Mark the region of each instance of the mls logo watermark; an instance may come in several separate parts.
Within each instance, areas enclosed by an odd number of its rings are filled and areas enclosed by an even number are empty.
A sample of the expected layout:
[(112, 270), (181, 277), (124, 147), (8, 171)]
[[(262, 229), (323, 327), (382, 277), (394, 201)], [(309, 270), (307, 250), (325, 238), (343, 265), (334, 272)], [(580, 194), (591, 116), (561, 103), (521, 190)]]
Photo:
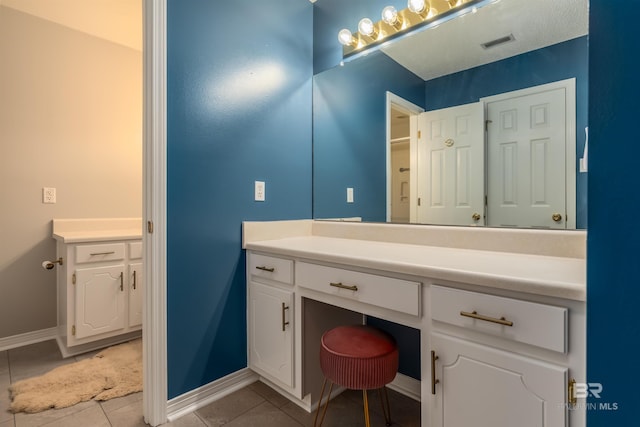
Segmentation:
[(570, 396), (570, 402), (566, 406), (572, 410), (590, 410), (613, 411), (618, 410), (618, 402), (604, 402), (600, 401), (592, 402), (578, 402), (578, 399), (586, 399), (590, 398), (597, 399), (601, 399), (601, 395), (603, 391), (603, 385), (600, 383), (586, 383), (572, 382), (572, 392)]
[(601, 399), (600, 395), (603, 389), (602, 383), (580, 383), (576, 382), (574, 386), (574, 395), (576, 399), (584, 398), (593, 397), (597, 399)]

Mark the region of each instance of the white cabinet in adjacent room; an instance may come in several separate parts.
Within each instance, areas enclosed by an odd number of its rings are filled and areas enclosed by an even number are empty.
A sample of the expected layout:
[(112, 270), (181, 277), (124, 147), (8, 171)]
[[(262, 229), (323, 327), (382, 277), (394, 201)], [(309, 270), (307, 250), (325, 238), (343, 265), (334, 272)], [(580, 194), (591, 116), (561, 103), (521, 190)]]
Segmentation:
[(103, 347), (139, 336), (142, 326), (143, 281), (142, 246), (141, 240), (92, 240), (85, 239), (75, 242), (65, 242), (62, 238), (58, 238), (57, 247), (57, 256), (64, 261), (58, 268), (57, 284), (58, 290), (58, 344), (64, 357)]

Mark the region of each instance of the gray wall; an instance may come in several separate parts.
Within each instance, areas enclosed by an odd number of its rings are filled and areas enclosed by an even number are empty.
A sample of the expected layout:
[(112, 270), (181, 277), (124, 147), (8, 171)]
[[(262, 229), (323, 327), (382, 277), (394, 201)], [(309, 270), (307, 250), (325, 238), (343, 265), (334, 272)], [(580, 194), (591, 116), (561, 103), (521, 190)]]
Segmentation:
[[(55, 218), (116, 217), (140, 217), (142, 208), (142, 53), (0, 5), (0, 338), (52, 327), (56, 324), (55, 272), (41, 269), (41, 261), (55, 257), (55, 244), (51, 236), (51, 220)], [(57, 188), (57, 204), (42, 204), (42, 190), (44, 186)]]

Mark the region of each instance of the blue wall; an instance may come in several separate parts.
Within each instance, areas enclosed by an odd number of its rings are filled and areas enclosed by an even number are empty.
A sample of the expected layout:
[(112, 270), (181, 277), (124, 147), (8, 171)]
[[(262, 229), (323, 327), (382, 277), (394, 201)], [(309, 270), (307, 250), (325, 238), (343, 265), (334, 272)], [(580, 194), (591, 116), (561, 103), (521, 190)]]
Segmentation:
[(587, 366), (588, 382), (602, 382), (603, 389), (600, 399), (591, 398), (590, 403), (617, 403), (618, 411), (596, 409), (588, 412), (588, 426), (634, 426), (639, 424), (638, 404), (640, 397), (638, 355), (638, 342), (640, 338), (640, 321), (638, 317), (638, 304), (640, 300), (640, 235), (635, 214), (640, 208), (637, 171), (640, 154), (638, 127), (640, 88), (638, 43), (640, 39), (638, 20), (640, 13), (640, 0), (590, 0), (589, 93), (590, 146), (589, 151), (589, 213), (587, 286)]
[[(478, 101), (480, 98), (571, 78), (576, 78), (576, 159), (581, 158), (584, 149), (585, 137), (584, 129), (588, 124), (588, 39), (586, 36), (485, 65), (431, 80), (425, 82), (425, 102), (426, 110), (434, 110)], [(584, 229), (587, 224), (587, 176), (578, 172), (578, 162), (576, 162), (576, 216), (577, 228)]]
[[(241, 221), (246, 220), (265, 220), (307, 218), (311, 217), (312, 41), (312, 4), (301, 0), (226, 0), (168, 0), (168, 201), (168, 396), (172, 398), (246, 367), (246, 289), (243, 252), (241, 248)], [(253, 202), (253, 184), (255, 180), (266, 181), (266, 202)]]

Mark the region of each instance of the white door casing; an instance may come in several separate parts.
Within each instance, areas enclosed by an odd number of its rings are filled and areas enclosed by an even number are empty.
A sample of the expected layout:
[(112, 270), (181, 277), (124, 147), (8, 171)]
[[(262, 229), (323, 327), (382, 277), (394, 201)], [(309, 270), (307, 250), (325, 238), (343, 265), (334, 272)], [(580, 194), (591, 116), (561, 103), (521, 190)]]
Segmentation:
[(420, 136), (418, 144), (418, 197), (420, 201), (418, 209), (418, 221), (422, 223), (454, 225), (484, 225), (484, 165), (483, 106), (479, 102), (427, 112), (420, 114), (418, 126)]
[(418, 170), (417, 138), (418, 132), (418, 122), (417, 117), (424, 109), (388, 91), (387, 90), (386, 95), (386, 177), (387, 184), (386, 189), (386, 221), (389, 222), (392, 218), (392, 171), (391, 150), (392, 138), (391, 133), (392, 109), (396, 109), (409, 115), (410, 124), (409, 147), (409, 201), (410, 207), (409, 222), (414, 223), (417, 221), (417, 193), (416, 186)]
[(481, 99), (485, 104), (487, 127), (487, 224), (493, 226), (540, 227), (547, 228), (575, 228), (575, 79), (562, 81)]

